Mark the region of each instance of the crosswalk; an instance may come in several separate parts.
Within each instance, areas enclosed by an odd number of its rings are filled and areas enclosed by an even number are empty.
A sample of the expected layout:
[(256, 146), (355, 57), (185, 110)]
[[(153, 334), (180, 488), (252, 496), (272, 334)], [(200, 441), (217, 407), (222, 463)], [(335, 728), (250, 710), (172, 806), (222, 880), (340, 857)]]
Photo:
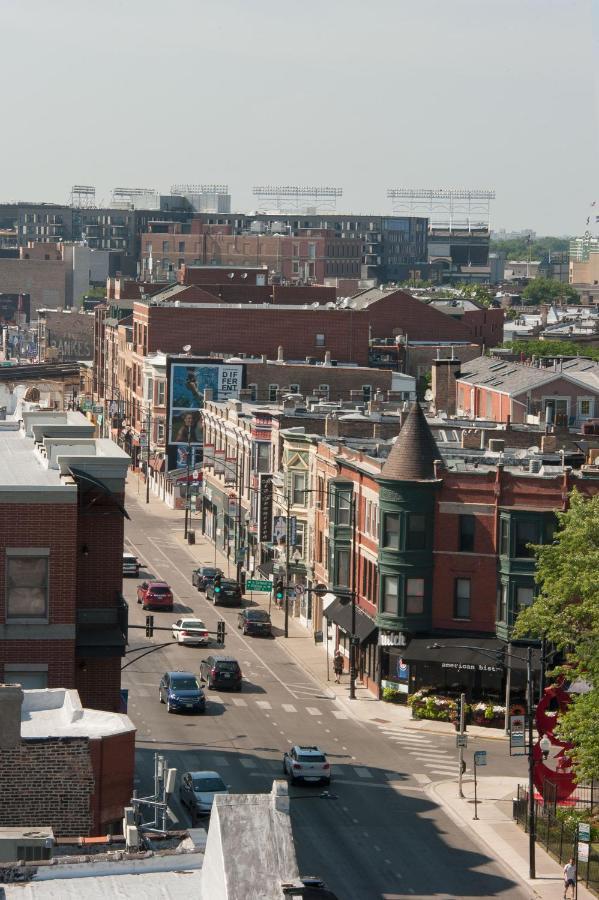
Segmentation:
[(426, 771), (413, 776), (420, 784), (425, 784), (432, 780), (433, 775), (449, 778), (457, 777), (458, 771), (458, 759), (457, 754), (435, 744), (432, 738), (400, 727), (387, 727), (379, 725), (379, 729), (387, 738), (398, 746), (417, 762), (421, 764)]

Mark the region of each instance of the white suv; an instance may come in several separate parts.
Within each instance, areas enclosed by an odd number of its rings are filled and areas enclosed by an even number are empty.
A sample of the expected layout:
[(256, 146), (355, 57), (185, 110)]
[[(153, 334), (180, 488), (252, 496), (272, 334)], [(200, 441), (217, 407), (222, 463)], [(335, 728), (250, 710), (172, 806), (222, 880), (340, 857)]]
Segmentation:
[(292, 747), (290, 751), (284, 753), (283, 762), (283, 772), (289, 776), (292, 784), (302, 781), (322, 781), (329, 784), (331, 779), (331, 768), (324, 753), (317, 746), (307, 746), (297, 745)]

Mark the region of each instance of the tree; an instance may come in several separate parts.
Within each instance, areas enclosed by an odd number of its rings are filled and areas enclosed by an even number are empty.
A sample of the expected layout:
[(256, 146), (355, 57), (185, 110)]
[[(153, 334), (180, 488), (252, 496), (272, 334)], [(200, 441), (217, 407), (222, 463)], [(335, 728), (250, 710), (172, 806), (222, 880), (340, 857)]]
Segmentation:
[(569, 250), (569, 238), (560, 238), (548, 236), (534, 239), (529, 243), (525, 237), (503, 240), (491, 240), (490, 245), (491, 251), (502, 252), (507, 260), (522, 260), (530, 258), (536, 260), (548, 258), (550, 253), (563, 252)]
[(462, 297), (470, 299), (479, 304), (486, 307), (490, 307), (494, 299), (494, 295), (488, 286), (481, 284), (477, 284), (459, 283), (457, 287)]
[(521, 354), (525, 359), (534, 356), (538, 358), (547, 357), (570, 356), (581, 356), (599, 360), (599, 349), (588, 345), (569, 341), (549, 340), (520, 340), (503, 342), (502, 347), (509, 349), (516, 353)]
[(541, 592), (533, 604), (521, 612), (515, 624), (514, 636), (544, 638), (566, 654), (568, 678), (585, 680), (591, 687), (589, 693), (575, 694), (568, 711), (561, 716), (557, 729), (558, 736), (573, 743), (574, 748), (570, 755), (578, 782), (585, 782), (599, 777), (599, 493), (587, 500), (575, 489), (571, 492), (568, 510), (557, 513), (559, 527), (552, 544), (534, 547), (537, 564), (536, 579)]
[(552, 303), (559, 299), (564, 299), (568, 302), (579, 303), (579, 296), (574, 288), (569, 285), (559, 281), (542, 277), (539, 277), (532, 280), (522, 292), (522, 297), (527, 301), (533, 304), (546, 303)]

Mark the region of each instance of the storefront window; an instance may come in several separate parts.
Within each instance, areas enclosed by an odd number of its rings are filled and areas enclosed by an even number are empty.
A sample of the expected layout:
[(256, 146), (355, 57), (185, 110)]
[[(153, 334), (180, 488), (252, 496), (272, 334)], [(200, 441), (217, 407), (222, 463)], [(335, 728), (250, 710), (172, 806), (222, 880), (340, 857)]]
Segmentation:
[(406, 582), (406, 601), (405, 606), (406, 610), (406, 614), (422, 614), (424, 610), (424, 579), (420, 578), (409, 578)]
[(382, 596), (383, 612), (395, 615), (398, 613), (398, 580), (397, 576), (385, 576), (383, 579), (383, 589)]
[(383, 547), (388, 549), (399, 550), (399, 514), (385, 514), (384, 518), (383, 539)]
[(468, 578), (455, 578), (454, 597), (454, 618), (459, 619), (470, 619), (470, 598), (471, 580)]
[(412, 514), (408, 516), (408, 529), (406, 547), (409, 550), (421, 550), (425, 548), (426, 544), (426, 523), (425, 516), (420, 514)]

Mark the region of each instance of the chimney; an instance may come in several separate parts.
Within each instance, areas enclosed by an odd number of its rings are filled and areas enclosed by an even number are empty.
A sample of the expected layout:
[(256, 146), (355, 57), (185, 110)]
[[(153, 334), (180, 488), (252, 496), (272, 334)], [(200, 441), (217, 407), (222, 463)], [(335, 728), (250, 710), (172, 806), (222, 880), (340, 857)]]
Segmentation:
[(3, 725), (0, 729), (0, 750), (8, 750), (17, 748), (21, 741), (21, 710), (23, 698), (23, 690), (19, 684), (1, 684), (0, 689), (0, 721)]
[(326, 366), (330, 366), (331, 364), (331, 352), (328, 350), (325, 351), (324, 361), (324, 365)]
[(339, 436), (339, 422), (337, 416), (333, 414), (328, 414), (325, 419), (325, 437), (338, 438)]
[(460, 376), (461, 361), (454, 357), (452, 348), (452, 359), (436, 359), (432, 361), (432, 407), (435, 412), (443, 410), (450, 416), (456, 413), (456, 379)]
[(284, 362), (284, 353), (283, 346), (279, 345), (277, 349), (277, 362), (281, 363)]

